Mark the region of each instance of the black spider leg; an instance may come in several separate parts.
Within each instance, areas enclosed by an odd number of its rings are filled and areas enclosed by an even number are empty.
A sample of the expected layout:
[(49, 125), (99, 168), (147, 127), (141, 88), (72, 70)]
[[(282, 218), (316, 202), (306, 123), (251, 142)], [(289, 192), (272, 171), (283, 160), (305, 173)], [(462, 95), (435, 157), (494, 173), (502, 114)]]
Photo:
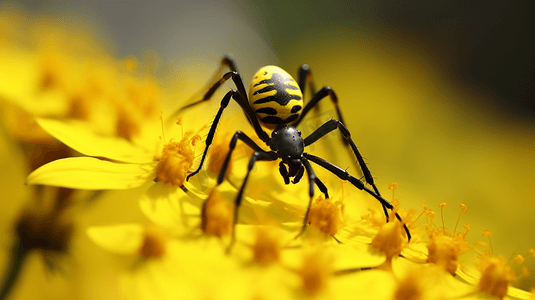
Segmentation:
[[(215, 73), (210, 79), (203, 89), (204, 91), (209, 90), (213, 87), (213, 85), (221, 79), (224, 73), (224, 71), (227, 67), (232, 71), (239, 73), (237, 67), (237, 65), (234, 59), (231, 55), (227, 54), (221, 60), (220, 66)], [(185, 109), (196, 105), (200, 103), (209, 99), (210, 97), (206, 98), (206, 93), (205, 91), (201, 100), (197, 100), (184, 106), (179, 109), (179, 112)], [(200, 92), (196, 92), (194, 97), (200, 97)]]
[(238, 220), (238, 211), (241, 204), (242, 198), (243, 193), (250, 173), (253, 168), (256, 161), (272, 161), (278, 159), (277, 153), (272, 151), (265, 151), (262, 149), (252, 140), (244, 133), (238, 130), (234, 135), (230, 143), (229, 147), (230, 149), (226, 157), (221, 170), (218, 177), (217, 186), (223, 182), (231, 157), (231, 155), (236, 145), (238, 138), (250, 147), (256, 151), (251, 158), (248, 165), (248, 169), (235, 201), (233, 219), (233, 224), (232, 228), (231, 241), (227, 249), (227, 253), (229, 251), (234, 243), (235, 239), (235, 226)]
[[(205, 160), (209, 147), (212, 143), (219, 122), (224, 109), (228, 106), (231, 98), (235, 100), (242, 108), (253, 126), (257, 134), (264, 142), (268, 142), (270, 139), (267, 133), (262, 129), (251, 108), (248, 104), (247, 99), (242, 96), (238, 90), (230, 90), (223, 98), (219, 109), (213, 122), (205, 142), (205, 149), (202, 156), (201, 161), (197, 169), (186, 177), (186, 181), (189, 181), (189, 179), (200, 171)], [(238, 87), (241, 86), (243, 90), (243, 84), (238, 74), (234, 72), (229, 72), (217, 83), (222, 82), (232, 78)], [(211, 90), (216, 90), (212, 88)]]
[[(303, 153), (303, 156), (309, 160), (321, 166), (337, 176), (341, 179), (349, 182), (359, 189), (365, 191), (371, 195), (375, 198), (385, 207), (389, 209), (393, 210), (393, 205), (382, 197), (366, 187), (363, 182), (356, 178), (352, 176), (345, 170), (323, 159), (308, 153)], [(409, 230), (407, 226), (403, 222), (403, 226), (406, 233), (409, 241), (411, 240), (411, 235)], [(401, 223), (402, 219), (396, 211), (395, 216)]]
[(316, 184), (320, 190), (325, 196), (327, 200), (329, 197), (328, 191), (326, 187), (316, 175), (311, 165), (306, 158), (302, 158), (302, 162), (306, 170), (309, 182), (309, 201), (303, 222), (301, 230), (296, 238), (303, 234), (308, 224), (308, 220), (314, 194), (314, 184)]
[[(298, 83), (304, 97), (306, 87), (305, 84), (308, 83), (312, 91), (313, 95), (312, 99), (306, 104), (294, 126), (298, 125), (313, 107), (318, 107), (317, 104), (326, 97), (329, 96), (335, 108), (338, 120), (343, 124), (346, 124), (342, 116), (342, 114), (338, 105), (338, 99), (334, 91), (330, 86), (323, 87), (318, 93), (315, 93), (315, 84), (312, 77), (312, 73), (308, 65), (304, 64), (298, 69)], [(367, 167), (364, 163), (361, 155), (359, 161), (359, 162), (367, 183), (371, 184), (377, 194), (381, 194), (373, 183), (373, 179)], [(342, 131), (344, 145), (348, 146), (348, 141)], [(388, 213), (384, 207), (383, 208), (388, 221)], [(354, 153), (356, 147), (352, 147)]]
[(298, 84), (302, 93), (304, 100), (304, 98), (306, 91), (306, 85), (307, 83), (311, 91), (312, 95), (316, 95), (316, 90), (315, 83), (312, 76), (312, 73), (309, 66), (306, 64), (304, 64), (299, 67), (298, 72)]
[(312, 78), (312, 74), (310, 69), (308, 65), (303, 65), (299, 68), (298, 75), (298, 84), (300, 88), (304, 98), (306, 87), (307, 82), (312, 92), (312, 97), (310, 101), (306, 104), (294, 126), (298, 127), (297, 126), (303, 119), (312, 108), (317, 106), (318, 102), (328, 96), (329, 96), (335, 108), (338, 120), (342, 121), (342, 123), (345, 123), (338, 105), (338, 99), (333, 89), (329, 86), (324, 87), (316, 93), (315, 90), (315, 84)]
[(204, 100), (198, 100), (203, 94), (207, 90), (217, 81), (221, 78), (224, 72), (227, 67), (231, 70), (229, 71), (234, 71), (238, 72), (237, 66), (233, 57), (229, 54), (226, 54), (221, 60), (220, 66), (215, 73), (211, 76), (210, 80), (206, 83), (204, 88), (194, 94), (187, 103), (186, 105), (179, 108), (170, 115), (167, 122), (174, 122), (179, 114), (185, 109), (197, 105)]
[[(374, 182), (373, 176), (371, 174), (363, 158), (358, 149), (352, 140), (349, 131), (341, 121), (335, 119), (331, 119), (325, 123), (317, 129), (304, 140), (306, 146), (310, 145), (322, 137), (334, 130), (338, 128), (347, 143), (348, 143), (357, 159), (359, 165), (363, 173), (366, 182), (371, 185), (376, 194), (381, 197), (380, 193)], [(383, 204), (383, 210), (385, 214), (387, 221), (389, 221), (389, 215), (386, 207)]]

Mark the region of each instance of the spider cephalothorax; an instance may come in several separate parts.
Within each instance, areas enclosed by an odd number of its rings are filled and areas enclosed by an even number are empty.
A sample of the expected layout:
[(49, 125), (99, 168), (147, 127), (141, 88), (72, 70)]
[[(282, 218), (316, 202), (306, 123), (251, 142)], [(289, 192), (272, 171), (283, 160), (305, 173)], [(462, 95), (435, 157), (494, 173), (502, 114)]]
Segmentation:
[[(357, 188), (365, 191), (377, 199), (382, 205), (388, 222), (388, 209), (393, 210), (393, 205), (382, 197), (374, 182), (372, 175), (352, 139), (349, 131), (344, 124), (336, 95), (329, 85), (316, 93), (308, 65), (302, 65), (299, 69), (299, 77), (297, 82), (284, 70), (275, 66), (269, 66), (263, 67), (255, 74), (251, 83), (248, 98), (245, 88), (234, 61), (231, 57), (227, 56), (222, 59), (221, 68), (228, 67), (232, 70), (226, 73), (214, 84), (209, 89), (201, 100), (186, 106), (182, 109), (207, 101), (224, 82), (231, 79), (235, 82), (237, 90), (227, 92), (222, 101), (206, 140), (206, 147), (203, 153), (200, 164), (196, 170), (187, 176), (186, 181), (199, 172), (202, 167), (223, 111), (229, 103), (232, 98), (240, 105), (259, 138), (270, 147), (271, 151), (265, 151), (243, 132), (237, 131), (231, 140), (228, 154), (225, 159), (217, 181), (218, 185), (222, 183), (228, 167), (232, 153), (239, 139), (253, 149), (254, 153), (249, 162), (246, 175), (236, 198), (234, 210), (234, 225), (237, 221), (238, 209), (250, 172), (257, 161), (271, 161), (280, 160), (279, 171), (286, 184), (298, 182), (306, 172), (309, 183), (309, 194), (310, 198), (301, 233), (305, 230), (314, 193), (314, 186), (317, 185), (321, 192), (329, 199), (328, 190), (315, 174), (309, 160), (329, 171), (341, 179), (348, 181)], [(364, 176), (365, 182), (370, 185), (372, 189), (367, 188), (364, 182), (351, 175), (345, 170), (321, 158), (305, 152), (305, 148), (332, 131), (340, 130), (346, 145), (355, 156)], [(332, 119), (323, 124), (304, 139), (297, 127), (309, 111), (321, 100), (328, 96), (331, 100), (336, 110), (338, 119)], [(313, 95), (310, 101), (303, 106), (304, 93), (306, 84), (310, 85)], [(411, 237), (409, 230), (404, 226), (409, 241)], [(264, 128), (272, 130), (271, 134), (265, 133)], [(395, 213), (396, 218), (401, 220), (399, 214)]]
[[(277, 152), (278, 156), (282, 161), (281, 161), (279, 170), (287, 185), (289, 182), (289, 177), (295, 177), (293, 183), (298, 183), (303, 174), (304, 170), (302, 161), (305, 144), (300, 131), (293, 126), (289, 125), (283, 125), (275, 128), (271, 135), (270, 145), (271, 150)], [(288, 169), (285, 169), (287, 165)]]

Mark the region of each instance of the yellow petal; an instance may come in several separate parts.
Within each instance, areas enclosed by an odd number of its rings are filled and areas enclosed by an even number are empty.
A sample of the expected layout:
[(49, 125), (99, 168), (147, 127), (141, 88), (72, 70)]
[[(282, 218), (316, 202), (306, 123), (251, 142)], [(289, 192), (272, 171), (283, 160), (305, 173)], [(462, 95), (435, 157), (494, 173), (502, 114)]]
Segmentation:
[(143, 194), (139, 201), (140, 208), (144, 213), (153, 223), (166, 228), (180, 229), (188, 228), (200, 222), (200, 215), (201, 207), (203, 202), (199, 201), (197, 206), (190, 203), (191, 199), (181, 188), (169, 184), (165, 185), (160, 183), (155, 183)]
[(87, 157), (72, 157), (54, 161), (39, 168), (30, 174), (27, 179), (27, 184), (33, 184), (57, 186), (70, 188), (94, 190), (103, 189), (125, 189), (137, 187), (156, 177), (154, 171), (155, 163), (149, 164), (123, 164), (100, 160), (95, 158)]
[(105, 226), (93, 226), (88, 228), (86, 232), (90, 239), (96, 244), (104, 249), (113, 253), (122, 254), (134, 254), (138, 252), (142, 244), (145, 227), (141, 224), (119, 224), (121, 225)]
[(364, 299), (373, 300), (394, 299), (393, 296), (396, 285), (396, 278), (389, 272), (381, 270), (376, 270), (372, 269), (361, 272), (356, 272), (342, 276), (338, 276), (332, 280), (332, 288), (336, 291), (337, 299), (349, 299), (348, 295), (362, 295)]
[(533, 299), (533, 294), (527, 291), (510, 286), (509, 285), (507, 292), (507, 296), (513, 297), (517, 299), (527, 300), (529, 299)]
[(135, 145), (122, 138), (102, 136), (95, 133), (83, 122), (72, 120), (61, 120), (41, 118), (37, 118), (36, 121), (44, 130), (71, 148), (87, 156), (102, 157), (123, 162), (138, 163), (148, 163), (154, 161), (154, 154), (141, 146)]
[[(332, 244), (334, 245), (323, 246), (322, 251), (326, 251), (334, 259), (332, 267), (333, 271), (347, 271), (361, 268), (374, 267), (380, 265), (386, 261), (386, 256), (372, 248), (371, 245), (360, 245), (356, 246), (354, 245)], [(303, 253), (304, 253), (302, 248), (297, 248), (293, 249), (285, 249), (281, 254), (281, 259), (284, 263), (284, 265), (295, 269), (299, 267), (302, 261)]]
[(411, 261), (416, 262), (424, 263), (427, 262), (428, 254), (428, 249), (426, 243), (420, 242), (412, 242), (408, 244), (406, 244), (408, 245), (402, 249), (401, 255)]
[(357, 245), (346, 245), (340, 244), (335, 246), (336, 252), (336, 257), (333, 268), (335, 270), (344, 270), (360, 268), (371, 267), (375, 267), (380, 265), (386, 261), (386, 255), (376, 250), (370, 245), (363, 244)]
[(347, 225), (341, 228), (335, 236), (337, 240), (345, 244), (355, 245), (358, 244), (370, 244), (373, 238), (377, 233), (377, 229), (372, 228), (366, 220), (362, 220), (362, 221)]

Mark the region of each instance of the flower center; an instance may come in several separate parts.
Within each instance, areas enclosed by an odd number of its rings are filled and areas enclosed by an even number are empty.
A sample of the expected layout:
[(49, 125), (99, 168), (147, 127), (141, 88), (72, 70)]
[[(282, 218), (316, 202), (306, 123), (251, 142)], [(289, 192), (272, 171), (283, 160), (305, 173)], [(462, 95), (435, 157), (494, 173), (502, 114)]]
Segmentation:
[(458, 264), (458, 258), (460, 253), (462, 249), (461, 244), (464, 240), (463, 239), (459, 240), (458, 238), (442, 235), (437, 235), (431, 239), (427, 246), (429, 253), (427, 262), (433, 263), (441, 267), (452, 275), (456, 272)]
[(116, 123), (115, 125), (116, 129), (117, 135), (126, 139), (130, 140), (134, 137), (140, 134), (141, 130), (141, 124), (142, 122), (140, 114), (137, 109), (129, 109), (127, 105), (122, 106), (118, 107)]
[(335, 201), (335, 202), (330, 199), (325, 199), (323, 195), (320, 195), (312, 205), (310, 209), (309, 216), (309, 223), (317, 228), (322, 232), (333, 236), (337, 233), (342, 226), (341, 205), (342, 205), (341, 201)]
[(195, 139), (188, 140), (189, 135), (187, 133), (180, 142), (174, 142), (172, 141), (165, 145), (158, 165), (156, 169), (156, 174), (159, 182), (166, 184), (167, 183), (177, 186), (182, 186), (183, 183), (188, 172), (192, 166), (195, 155), (192, 146)]
[(302, 282), (302, 287), (304, 292), (310, 295), (318, 294), (320, 292), (325, 289), (328, 283), (328, 278), (332, 275), (331, 258), (324, 252), (322, 252), (318, 249), (309, 253), (304, 256), (302, 267), (299, 272)]
[(482, 274), (478, 286), (480, 290), (487, 293), (492, 296), (502, 299), (506, 296), (508, 288), (509, 283), (514, 280), (514, 275), (511, 271), (509, 266), (503, 257), (488, 257), (483, 260), (481, 268)]
[[(221, 172), (226, 156), (229, 151), (228, 140), (223, 143), (213, 144), (210, 150), (211, 153), (207, 168), (208, 172), (214, 174), (218, 174)], [(226, 171), (225, 177), (229, 177), (228, 176), (232, 168), (232, 160), (230, 160)]]
[(257, 234), (255, 242), (252, 248), (253, 252), (254, 260), (260, 264), (264, 265), (268, 265), (275, 262), (279, 260), (280, 254), (280, 245), (278, 237), (274, 231), (264, 228), (258, 228)]
[(372, 246), (385, 253), (388, 259), (391, 259), (392, 257), (399, 256), (403, 247), (405, 240), (406, 240), (403, 235), (403, 229), (401, 223), (396, 220), (390, 222), (383, 225), (377, 234), (372, 240)]
[(233, 212), (231, 204), (223, 199), (222, 199), (216, 189), (213, 189), (209, 196), (207, 201), (204, 204), (202, 210), (202, 217), (201, 228), (207, 235), (214, 235), (221, 238), (221, 237), (229, 235), (232, 231), (233, 221)]
[(166, 252), (166, 241), (167, 237), (165, 232), (153, 225), (150, 225), (146, 227), (145, 231), (142, 245), (139, 250), (140, 255), (145, 258), (161, 258)]

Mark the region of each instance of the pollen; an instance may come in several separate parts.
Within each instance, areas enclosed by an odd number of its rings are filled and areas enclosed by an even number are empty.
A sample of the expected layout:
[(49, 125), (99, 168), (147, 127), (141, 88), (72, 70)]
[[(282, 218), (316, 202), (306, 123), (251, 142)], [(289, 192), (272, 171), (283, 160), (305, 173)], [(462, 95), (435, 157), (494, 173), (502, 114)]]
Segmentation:
[(274, 230), (270, 230), (262, 227), (258, 229), (255, 242), (252, 247), (254, 261), (262, 265), (268, 265), (278, 261), (280, 257), (281, 246), (279, 240), (279, 238)]
[(145, 230), (142, 244), (139, 250), (140, 255), (145, 258), (160, 258), (164, 256), (166, 252), (166, 246), (167, 236), (165, 232), (161, 229), (153, 225), (148, 225)]
[(222, 198), (219, 194), (216, 189), (213, 189), (205, 203), (203, 204), (201, 220), (202, 218), (201, 228), (205, 234), (216, 236), (220, 238), (228, 235), (232, 232), (233, 222), (233, 212), (231, 204)]
[(388, 259), (391, 259), (392, 257), (399, 256), (404, 245), (405, 239), (403, 236), (403, 231), (401, 223), (397, 221), (393, 221), (383, 225), (377, 234), (372, 240), (372, 246), (384, 253), (385, 253)]
[(484, 256), (480, 267), (482, 274), (479, 282), (478, 289), (492, 296), (502, 299), (506, 296), (509, 283), (515, 279), (515, 277), (506, 261), (503, 257), (496, 257)]
[(189, 139), (189, 135), (187, 133), (184, 138), (179, 142), (174, 142), (172, 141), (165, 145), (158, 165), (156, 169), (156, 174), (159, 182), (166, 184), (167, 183), (177, 186), (182, 186), (186, 176), (193, 164), (195, 154), (192, 148), (192, 140)]
[(337, 233), (342, 226), (342, 220), (341, 209), (342, 201), (333, 201), (330, 199), (325, 199), (323, 195), (322, 195), (316, 199), (316, 200), (311, 206), (309, 214), (309, 223), (317, 228), (322, 232), (333, 236)]

